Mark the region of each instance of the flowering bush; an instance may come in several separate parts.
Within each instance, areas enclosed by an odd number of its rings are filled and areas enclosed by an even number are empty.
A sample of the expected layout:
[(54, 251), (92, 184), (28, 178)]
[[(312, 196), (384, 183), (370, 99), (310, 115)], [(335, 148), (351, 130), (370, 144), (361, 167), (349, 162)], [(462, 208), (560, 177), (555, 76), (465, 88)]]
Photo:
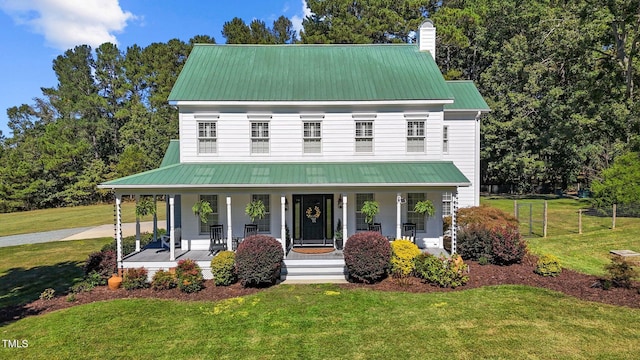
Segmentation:
[(372, 283), (381, 279), (386, 276), (390, 266), (391, 254), (391, 248), (387, 239), (378, 232), (368, 231), (354, 234), (348, 239), (343, 252), (347, 269), (351, 278), (357, 281), (368, 283)]
[(392, 254), (391, 257), (391, 271), (394, 276), (401, 277), (405, 277), (411, 274), (415, 267), (413, 259), (421, 253), (421, 252), (417, 246), (410, 241), (406, 240), (396, 240), (391, 243)]
[(176, 270), (177, 285), (180, 290), (184, 292), (190, 293), (200, 291), (204, 286), (204, 281), (203, 277), (202, 272), (199, 266), (194, 260), (189, 259), (179, 260)]

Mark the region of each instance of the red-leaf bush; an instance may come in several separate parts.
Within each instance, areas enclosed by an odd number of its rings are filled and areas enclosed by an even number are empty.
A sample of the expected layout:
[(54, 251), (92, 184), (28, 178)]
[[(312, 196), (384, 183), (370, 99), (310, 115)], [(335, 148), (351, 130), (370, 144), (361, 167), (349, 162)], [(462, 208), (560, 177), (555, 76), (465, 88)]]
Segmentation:
[(281, 245), (275, 238), (265, 235), (253, 235), (244, 239), (238, 246), (235, 257), (237, 275), (240, 279), (243, 286), (247, 287), (252, 286), (258, 287), (268, 285), (273, 285), (279, 279), (284, 253)]
[(111, 250), (105, 250), (107, 251), (102, 251), (91, 253), (88, 257), (83, 268), (85, 277), (87, 277), (93, 272), (98, 274), (102, 280), (100, 285), (104, 285), (110, 276), (117, 271), (117, 264), (116, 253)]
[(484, 226), (477, 224), (470, 224), (458, 232), (457, 237), (457, 244), (456, 251), (466, 260), (473, 260), (477, 261), (484, 256), (489, 261), (492, 257), (492, 231)]
[(481, 206), (462, 208), (457, 211), (456, 223), (458, 228), (462, 229), (469, 225), (475, 224), (478, 225), (482, 225), (489, 229), (499, 227), (518, 226), (518, 220), (513, 216), (501, 210), (485, 205), (481, 205)]
[(500, 227), (492, 229), (492, 253), (491, 259), (492, 263), (499, 265), (509, 265), (521, 262), (527, 252), (526, 242), (522, 238), (517, 228), (513, 226), (508, 226), (504, 228)]
[(391, 247), (386, 237), (382, 236), (379, 232), (368, 231), (357, 233), (349, 237), (343, 251), (345, 262), (350, 278), (356, 281), (367, 283), (372, 283), (382, 279), (387, 275), (390, 267), (391, 251)]
[(184, 292), (191, 293), (199, 291), (204, 288), (204, 280), (200, 266), (193, 260), (189, 259), (179, 260), (176, 270), (177, 285), (180, 290)]
[(132, 268), (126, 269), (123, 276), (122, 283), (122, 287), (127, 290), (141, 289), (149, 287), (148, 278), (148, 274), (147, 270), (143, 267), (139, 268)]

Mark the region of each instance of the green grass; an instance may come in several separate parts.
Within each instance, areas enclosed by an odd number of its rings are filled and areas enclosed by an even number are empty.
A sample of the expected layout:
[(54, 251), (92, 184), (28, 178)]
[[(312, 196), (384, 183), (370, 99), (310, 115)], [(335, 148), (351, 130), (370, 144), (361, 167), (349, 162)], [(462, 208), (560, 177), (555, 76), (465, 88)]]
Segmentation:
[(336, 285), (280, 285), (255, 295), (218, 302), (184, 302), (163, 300), (131, 299), (94, 303), (21, 320), (0, 329), (3, 338), (28, 340), (28, 349), (0, 348), (0, 357), (4, 359), (130, 358), (141, 359), (210, 359), (465, 359), (469, 358), (591, 359), (612, 359), (635, 358), (640, 352), (640, 310), (580, 301), (551, 291), (520, 286), (502, 286), (447, 293), (420, 294), (341, 289)]
[(66, 291), (73, 283), (73, 281), (82, 277), (82, 269), (83, 263), (91, 252), (97, 251), (108, 242), (113, 240), (110, 238), (45, 243), (7, 247), (1, 248), (2, 258), (0, 265), (0, 308), (8, 306), (23, 304), (37, 299), (42, 291), (47, 288), (54, 288), (58, 293)]
[[(95, 226), (114, 223), (114, 204), (99, 204), (99, 205), (81, 206), (62, 208), (37, 210), (24, 212), (4, 213), (0, 214), (0, 236), (5, 236), (80, 227)], [(123, 202), (122, 209), (122, 222), (135, 222), (135, 202)], [(157, 201), (157, 207), (158, 219), (165, 220), (165, 204), (161, 201)], [(141, 221), (151, 221), (153, 217), (147, 216)]]
[[(528, 236), (527, 241), (530, 250), (537, 255), (550, 254), (557, 256), (564, 267), (588, 274), (599, 275), (604, 275), (604, 265), (610, 262), (609, 257), (609, 251), (616, 249), (628, 249), (640, 252), (640, 218), (616, 218), (616, 228), (612, 229), (612, 218), (583, 215), (582, 219), (583, 227), (583, 233), (579, 235), (578, 226), (578, 210), (588, 208), (590, 204), (584, 200), (562, 199), (548, 200), (548, 238), (542, 238), (542, 222), (535, 223), (535, 219), (542, 220), (543, 199), (519, 199), (518, 204), (526, 204), (531, 203), (534, 211), (534, 236)], [(481, 203), (498, 208), (511, 214), (515, 213), (513, 199), (497, 198), (482, 198)], [(521, 233), (528, 235), (528, 226), (521, 224)], [(523, 211), (528, 211), (528, 206), (520, 207), (521, 216)]]

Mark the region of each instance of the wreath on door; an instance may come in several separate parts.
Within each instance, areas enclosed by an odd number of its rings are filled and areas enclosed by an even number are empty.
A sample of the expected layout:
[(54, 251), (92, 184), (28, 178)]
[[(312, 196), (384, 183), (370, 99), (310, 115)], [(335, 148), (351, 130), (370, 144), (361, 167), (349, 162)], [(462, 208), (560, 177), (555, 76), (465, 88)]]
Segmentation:
[(320, 207), (316, 206), (312, 208), (310, 207), (308, 207), (305, 212), (307, 218), (311, 219), (312, 223), (316, 223), (317, 218), (321, 215)]

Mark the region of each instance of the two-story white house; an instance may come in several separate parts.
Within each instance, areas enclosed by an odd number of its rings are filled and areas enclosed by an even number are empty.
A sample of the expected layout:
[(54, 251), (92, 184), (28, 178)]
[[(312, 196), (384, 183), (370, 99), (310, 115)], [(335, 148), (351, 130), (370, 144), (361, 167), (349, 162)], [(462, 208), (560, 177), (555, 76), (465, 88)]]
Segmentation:
[[(242, 238), (245, 224), (250, 222), (244, 211), (248, 202), (259, 199), (266, 205), (266, 216), (257, 222), (259, 232), (274, 236), (285, 246), (286, 232), (290, 234), (294, 246), (333, 246), (336, 230), (341, 230), (344, 238), (368, 228), (360, 209), (366, 200), (376, 200), (381, 210), (375, 219), (384, 235), (394, 238), (402, 237), (405, 223), (415, 224), (416, 244), (422, 248), (442, 247), (443, 216), (452, 214), (456, 208), (479, 205), (479, 118), (490, 109), (471, 81), (445, 81), (435, 61), (435, 28), (429, 20), (421, 26), (417, 44), (323, 45), (195, 45), (170, 94), (169, 103), (178, 107), (180, 140), (172, 140), (160, 168), (100, 184), (101, 188), (114, 189), (118, 212), (122, 195), (167, 195), (168, 201), (169, 261), (176, 261), (176, 252), (207, 250), (210, 242), (209, 226), (221, 223), (230, 249), (233, 238)], [(208, 200), (214, 210), (206, 224), (190, 210), (197, 200)], [(436, 207), (436, 215), (429, 217), (413, 212), (415, 202), (430, 199)]]

